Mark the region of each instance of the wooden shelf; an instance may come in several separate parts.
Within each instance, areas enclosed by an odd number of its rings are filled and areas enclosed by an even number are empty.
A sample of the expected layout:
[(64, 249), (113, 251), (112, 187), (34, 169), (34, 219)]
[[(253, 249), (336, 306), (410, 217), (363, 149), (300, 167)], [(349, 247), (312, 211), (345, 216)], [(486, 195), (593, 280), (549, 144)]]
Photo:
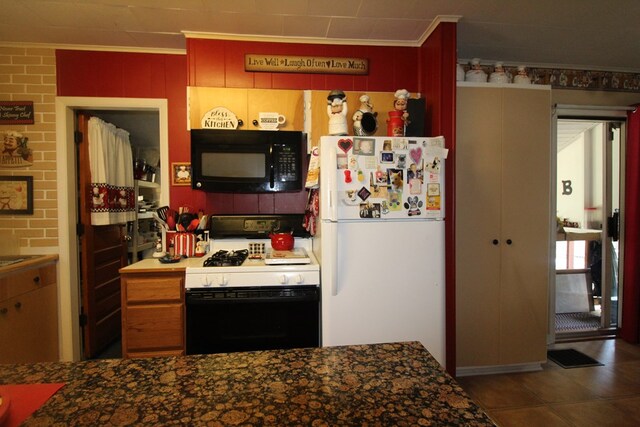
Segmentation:
[(160, 184), (153, 182), (141, 180), (136, 180), (138, 187), (145, 188), (151, 188), (158, 189), (160, 188)]
[[(155, 247), (155, 243), (153, 242), (148, 242), (146, 243), (137, 245), (136, 247), (136, 251), (138, 252), (150, 249)], [(128, 250), (129, 253), (133, 253), (134, 252), (134, 248), (133, 247), (129, 247)]]

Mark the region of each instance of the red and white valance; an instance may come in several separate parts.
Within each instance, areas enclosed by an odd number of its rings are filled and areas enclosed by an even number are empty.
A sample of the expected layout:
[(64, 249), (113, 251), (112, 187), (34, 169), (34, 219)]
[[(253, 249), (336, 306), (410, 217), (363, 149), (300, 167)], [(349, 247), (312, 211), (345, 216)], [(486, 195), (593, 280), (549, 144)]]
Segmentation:
[(100, 225), (119, 224), (134, 220), (136, 207), (133, 171), (133, 158), (128, 132), (93, 116), (89, 121), (88, 127), (89, 135), (88, 139), (91, 176), (91, 193), (89, 194), (91, 210), (91, 225)]

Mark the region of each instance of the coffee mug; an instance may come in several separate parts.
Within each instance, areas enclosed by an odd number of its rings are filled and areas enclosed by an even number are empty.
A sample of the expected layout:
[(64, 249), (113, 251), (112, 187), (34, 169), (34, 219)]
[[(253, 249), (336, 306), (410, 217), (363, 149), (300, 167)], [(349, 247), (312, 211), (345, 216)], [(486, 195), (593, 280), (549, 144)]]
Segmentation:
[(277, 130), (279, 125), (285, 124), (286, 117), (276, 112), (259, 112), (259, 125), (262, 130)]

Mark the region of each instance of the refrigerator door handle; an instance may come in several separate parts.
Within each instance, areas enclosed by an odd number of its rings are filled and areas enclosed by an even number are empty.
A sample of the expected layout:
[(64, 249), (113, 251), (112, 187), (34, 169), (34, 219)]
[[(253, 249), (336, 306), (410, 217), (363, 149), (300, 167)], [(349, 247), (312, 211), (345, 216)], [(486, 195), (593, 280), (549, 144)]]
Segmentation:
[(337, 195), (337, 160), (336, 143), (334, 137), (322, 137), (320, 149), (321, 163), (321, 184), (320, 188), (321, 206), (321, 218), (327, 220), (336, 221), (338, 204)]
[(338, 296), (338, 264), (339, 260), (338, 251), (338, 224), (335, 222), (328, 222), (328, 232), (326, 236), (328, 253), (330, 255), (331, 259), (328, 266), (330, 271), (328, 273), (330, 280), (331, 296)]

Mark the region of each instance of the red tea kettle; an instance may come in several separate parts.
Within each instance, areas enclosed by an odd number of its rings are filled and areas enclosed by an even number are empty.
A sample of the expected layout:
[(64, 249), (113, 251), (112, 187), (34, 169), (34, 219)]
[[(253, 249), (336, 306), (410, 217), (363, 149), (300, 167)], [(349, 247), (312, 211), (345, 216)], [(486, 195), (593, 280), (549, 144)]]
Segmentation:
[(269, 234), (271, 241), (271, 245), (274, 250), (292, 250), (294, 246), (294, 241), (293, 232), (280, 232), (276, 233), (274, 232)]

